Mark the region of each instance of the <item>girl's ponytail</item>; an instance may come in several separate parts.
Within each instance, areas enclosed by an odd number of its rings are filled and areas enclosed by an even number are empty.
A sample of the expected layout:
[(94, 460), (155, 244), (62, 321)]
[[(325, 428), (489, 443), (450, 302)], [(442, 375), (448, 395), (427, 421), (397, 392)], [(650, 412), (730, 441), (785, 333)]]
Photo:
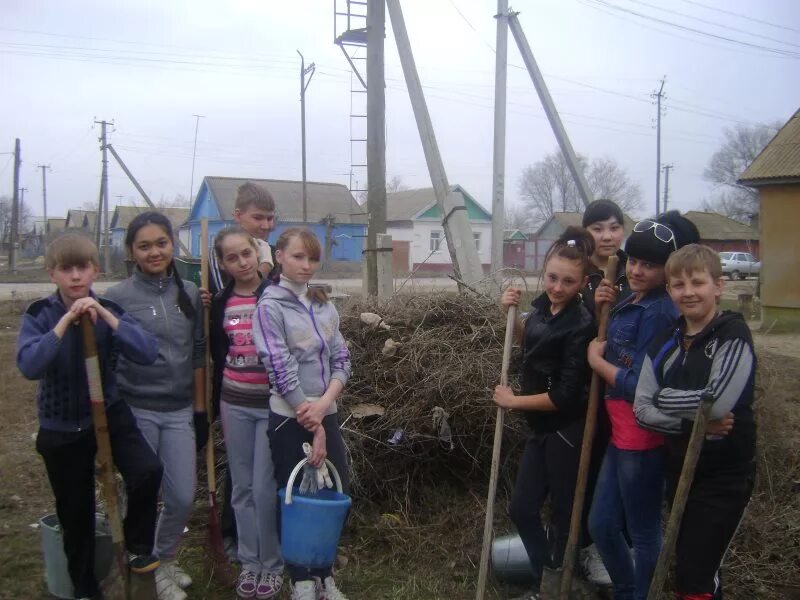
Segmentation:
[(174, 258), (170, 266), (174, 280), (178, 288), (178, 305), (181, 311), (189, 320), (193, 320), (195, 318), (196, 314), (195, 308), (188, 294), (185, 290), (184, 283), (176, 267)]
[(569, 226), (565, 230), (552, 245), (548, 251), (545, 258), (545, 266), (551, 258), (556, 256), (571, 260), (579, 261), (582, 265), (585, 276), (592, 270), (592, 264), (590, 258), (594, 252), (595, 245), (593, 237), (586, 229), (576, 226)]

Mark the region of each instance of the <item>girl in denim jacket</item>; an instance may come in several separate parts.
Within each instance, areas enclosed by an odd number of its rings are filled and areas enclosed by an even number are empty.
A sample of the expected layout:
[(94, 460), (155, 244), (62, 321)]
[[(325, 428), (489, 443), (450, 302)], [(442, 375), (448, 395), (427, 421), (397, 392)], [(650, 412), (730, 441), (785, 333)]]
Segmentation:
[[(699, 235), (695, 225), (672, 210), (655, 220), (645, 220), (637, 223), (624, 248), (629, 257), (626, 269), (631, 295), (614, 305), (609, 323), (607, 342), (592, 341), (588, 353), (589, 364), (606, 383), (605, 404), (611, 423), (611, 438), (600, 472), (589, 517), (589, 529), (613, 583), (615, 600), (645, 600), (661, 544), (661, 509), (664, 481), (663, 436), (640, 428), (634, 417), (632, 406), (639, 374), (648, 346), (654, 337), (673, 323), (677, 312), (665, 289), (664, 265), (671, 252), (686, 244), (698, 241)], [(616, 292), (605, 279), (594, 297), (598, 305), (616, 300)], [(633, 544), (634, 556), (630, 554), (624, 535), (626, 525)]]

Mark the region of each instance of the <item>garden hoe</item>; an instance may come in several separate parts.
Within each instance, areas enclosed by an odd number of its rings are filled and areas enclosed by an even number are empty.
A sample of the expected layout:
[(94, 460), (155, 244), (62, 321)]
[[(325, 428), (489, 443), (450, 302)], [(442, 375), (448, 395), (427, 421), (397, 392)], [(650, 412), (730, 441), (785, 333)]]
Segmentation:
[(659, 600), (666, 580), (670, 563), (675, 547), (689, 492), (691, 488), (697, 463), (700, 455), (705, 437), (705, 432), (710, 410), (713, 404), (713, 397), (709, 394), (703, 394), (701, 403), (697, 409), (693, 427), (689, 439), (685, 456), (665, 532), (664, 539), (648, 593), (647, 600)]
[[(236, 580), (229, 561), (225, 553), (216, 494), (216, 471), (214, 449), (214, 437), (213, 433), (214, 409), (211, 397), (211, 372), (209, 339), (210, 323), (210, 307), (204, 307), (204, 333), (206, 341), (205, 362), (205, 379), (203, 383), (205, 392), (205, 404), (209, 426), (209, 433), (206, 445), (206, 460), (207, 482), (209, 497), (209, 508), (207, 550), (212, 561), (214, 569), (214, 576), (220, 582), (226, 585), (230, 585)], [(209, 248), (208, 225), (208, 219), (204, 217), (201, 221), (201, 287), (209, 290), (208, 256)]]
[[(585, 497), (592, 452), (595, 437), (598, 411), (602, 383), (597, 373), (592, 373), (576, 486), (571, 516), (569, 535), (564, 554), (561, 570), (544, 569), (541, 591), (543, 599), (573, 600), (594, 599), (598, 598), (596, 587), (583, 578), (574, 578), (574, 571), (585, 502)], [(606, 302), (599, 311), (597, 339), (605, 342), (611, 305)], [(618, 257), (612, 256), (608, 260), (605, 272), (613, 274), (617, 271)]]
[(130, 578), (123, 529), (123, 525), (118, 503), (117, 485), (113, 470), (112, 455), (109, 433), (104, 401), (104, 397), (93, 324), (88, 314), (82, 314), (81, 320), (84, 354), (89, 391), (93, 424), (97, 446), (96, 459), (101, 490), (111, 531), (114, 556), (110, 572), (106, 579), (105, 597), (111, 600), (132, 600)]

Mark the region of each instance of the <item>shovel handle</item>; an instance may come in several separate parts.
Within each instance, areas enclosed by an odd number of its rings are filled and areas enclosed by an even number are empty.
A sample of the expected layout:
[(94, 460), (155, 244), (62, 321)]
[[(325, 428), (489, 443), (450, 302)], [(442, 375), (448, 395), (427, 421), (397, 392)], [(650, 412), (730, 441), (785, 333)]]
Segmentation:
[[(502, 407), (498, 407), (495, 426), (489, 486), (487, 501), (483, 539), (476, 596), (476, 600), (483, 600), (487, 581), (489, 556), (492, 538), (494, 505), (499, 471), (499, 467), (505, 412)], [(501, 371), (500, 383), (504, 386), (508, 385), (508, 373), (516, 323), (517, 307), (509, 306), (508, 311)]]
[[(599, 375), (593, 371), (591, 381), (577, 479), (571, 517), (569, 534), (564, 554), (561, 584), (559, 595), (559, 600), (568, 600), (571, 589), (578, 542), (579, 538), (591, 457), (595, 436), (598, 410), (600, 399), (601, 381)], [(606, 340), (608, 323), (611, 307), (610, 303), (605, 303), (599, 311), (597, 339), (602, 342)], [(605, 272), (612, 275), (616, 274), (618, 263), (618, 256), (610, 256)]]

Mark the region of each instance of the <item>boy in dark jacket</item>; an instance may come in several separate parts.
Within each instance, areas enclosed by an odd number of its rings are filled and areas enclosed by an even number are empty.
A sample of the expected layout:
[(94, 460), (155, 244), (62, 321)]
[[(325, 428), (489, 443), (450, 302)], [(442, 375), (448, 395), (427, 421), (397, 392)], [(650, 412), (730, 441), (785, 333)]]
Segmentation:
[(756, 362), (750, 330), (740, 313), (718, 310), (723, 284), (719, 255), (707, 246), (692, 244), (674, 253), (665, 266), (670, 296), (681, 314), (674, 328), (655, 339), (644, 362), (637, 387), (634, 406), (637, 421), (642, 426), (666, 435), (668, 487), (674, 491), (682, 467), (689, 435), (698, 406), (709, 394), (713, 399), (706, 435), (681, 524), (676, 549), (676, 582), (679, 598), (686, 600), (707, 600), (722, 598), (718, 570), (751, 496), (755, 474), (756, 427), (752, 408)]
[(114, 462), (125, 480), (128, 499), (128, 512), (123, 526), (132, 572), (143, 573), (155, 570), (159, 561), (152, 556), (158, 495), (162, 472), (161, 465), (141, 434), (127, 405), (119, 400), (114, 372), (119, 353), (139, 364), (152, 364), (157, 356), (157, 341), (116, 304), (92, 294), (91, 286), (99, 269), (97, 250), (90, 240), (80, 235), (65, 235), (53, 242), (48, 249), (45, 264), (52, 280), (58, 287), (56, 294), (32, 303), (24, 315), (17, 344), (17, 366), (26, 378), (40, 380), (37, 396), (39, 428), (36, 443), (37, 451), (42, 455), (56, 502), (56, 511), (62, 529), (68, 569), (77, 598), (96, 598), (100, 594), (94, 571), (95, 490), (94, 483), (96, 443), (93, 428), (81, 330), (78, 326), (82, 314), (89, 314), (95, 322), (95, 335), (102, 377), (104, 398)]

